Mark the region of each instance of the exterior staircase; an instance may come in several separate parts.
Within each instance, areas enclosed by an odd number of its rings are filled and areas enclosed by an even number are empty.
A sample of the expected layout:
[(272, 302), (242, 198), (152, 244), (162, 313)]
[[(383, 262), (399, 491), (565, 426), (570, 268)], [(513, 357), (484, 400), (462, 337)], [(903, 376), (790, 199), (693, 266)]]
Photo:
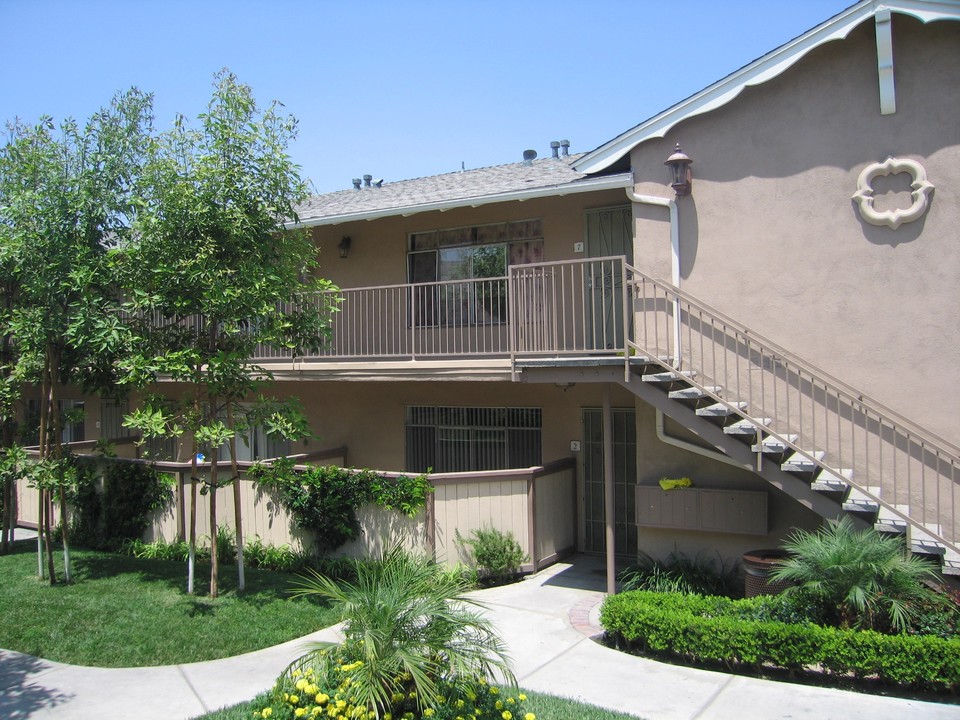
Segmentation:
[(937, 561), (944, 574), (960, 575), (960, 530), (957, 509), (960, 499), (960, 449), (921, 428), (672, 286), (625, 265), (628, 290), (624, 302), (636, 312), (632, 338), (626, 341), (623, 386), (821, 516), (834, 519), (848, 513), (860, 527), (873, 526), (879, 531), (903, 536), (913, 552)]

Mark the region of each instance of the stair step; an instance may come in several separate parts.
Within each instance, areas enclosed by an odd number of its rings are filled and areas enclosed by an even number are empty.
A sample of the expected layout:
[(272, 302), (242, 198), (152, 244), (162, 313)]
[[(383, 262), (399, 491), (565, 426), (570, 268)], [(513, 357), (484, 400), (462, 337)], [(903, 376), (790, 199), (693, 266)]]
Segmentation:
[[(868, 497), (855, 488), (851, 488), (849, 494), (842, 504), (842, 508), (846, 511), (851, 512), (874, 514), (879, 513), (880, 504), (876, 501)], [(878, 496), (879, 494), (879, 488), (868, 488), (868, 491)]]
[(887, 517), (885, 518), (878, 518), (874, 525), (874, 529), (878, 532), (895, 535), (906, 535), (908, 523), (897, 517)]
[(708, 386), (703, 390), (697, 387), (692, 386), (676, 390), (671, 391), (667, 394), (669, 399), (684, 400), (700, 399), (707, 396), (707, 392), (718, 394), (721, 392), (722, 388), (718, 386)]
[[(772, 436), (768, 436), (759, 444), (754, 444), (751, 448), (753, 452), (761, 452), (771, 454), (782, 454), (786, 452), (790, 449), (782, 440)], [(794, 443), (798, 438), (798, 434), (789, 434), (784, 438), (789, 442)]]
[(960, 558), (955, 559), (941, 559), (941, 572), (943, 575), (960, 576)]
[(758, 427), (756, 423), (766, 426), (768, 426), (773, 422), (771, 418), (761, 418), (754, 421), (744, 419), (723, 427), (723, 433), (731, 435), (742, 435), (749, 436), (757, 434)]
[(960, 575), (960, 554), (950, 549), (947, 549), (941, 559), (941, 574), (948, 575), (956, 576)]
[[(781, 469), (785, 472), (794, 472), (799, 473), (816, 471), (821, 466), (804, 456), (798, 453), (793, 455), (781, 464)], [(825, 452), (821, 451), (805, 451), (805, 455), (810, 456), (818, 461), (822, 461), (825, 456)]]
[(946, 549), (943, 544), (935, 541), (927, 540), (923, 540), (917, 541), (915, 540), (910, 542), (910, 549), (913, 554), (933, 556), (943, 557), (946, 553)]
[(697, 376), (694, 371), (664, 371), (664, 372), (644, 374), (641, 378), (642, 382), (661, 383), (667, 383), (679, 381)]
[(733, 402), (728, 405), (723, 403), (719, 403), (696, 409), (696, 415), (704, 417), (728, 417), (736, 414), (736, 410), (743, 410), (747, 408), (748, 403), (741, 401)]
[(832, 493), (830, 492), (841, 493), (846, 492), (849, 487), (849, 482), (852, 478), (854, 472), (850, 469), (841, 469), (837, 470), (822, 470), (811, 484), (811, 489), (819, 492)]
[[(914, 554), (938, 556), (945, 559), (947, 555), (947, 549), (943, 543), (938, 540), (932, 535), (925, 533), (923, 529), (911, 525), (907, 530), (910, 542), (910, 549)], [(950, 553), (951, 559), (957, 559), (954, 554)], [(935, 530), (939, 530), (938, 526)]]

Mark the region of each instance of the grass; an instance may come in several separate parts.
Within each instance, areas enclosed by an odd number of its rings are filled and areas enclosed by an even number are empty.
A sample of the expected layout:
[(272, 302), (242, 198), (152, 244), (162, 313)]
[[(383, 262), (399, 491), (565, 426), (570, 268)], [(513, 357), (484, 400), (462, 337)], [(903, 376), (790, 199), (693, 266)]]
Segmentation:
[(35, 542), (15, 542), (12, 554), (0, 557), (0, 606), (4, 618), (0, 626), (0, 647), (64, 663), (104, 667), (129, 667), (185, 663), (223, 658), (279, 644), (330, 625), (338, 620), (327, 606), (314, 600), (289, 599), (289, 588), (296, 579), (294, 575), (246, 569), (246, 591), (238, 592), (235, 566), (220, 565), (220, 597), (213, 601), (203, 596), (208, 592), (209, 564), (197, 564), (197, 595), (186, 595), (186, 563), (141, 559), (109, 553), (72, 549), (74, 583), (52, 586), (38, 579)]
[[(600, 708), (596, 706), (564, 698), (523, 690), (528, 697), (524, 704), (526, 710), (535, 714), (538, 720), (636, 720), (636, 716)], [(251, 720), (251, 711), (247, 703), (243, 703), (203, 715), (193, 720)]]

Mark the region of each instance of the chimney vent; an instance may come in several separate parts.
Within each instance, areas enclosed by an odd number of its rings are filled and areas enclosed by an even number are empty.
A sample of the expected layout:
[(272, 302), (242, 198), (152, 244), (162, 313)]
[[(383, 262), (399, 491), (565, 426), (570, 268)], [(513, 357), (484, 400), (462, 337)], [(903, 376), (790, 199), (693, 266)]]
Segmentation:
[(552, 153), (552, 158), (558, 158), (559, 154), (560, 142), (556, 141), (551, 141), (550, 146)]
[(360, 178), (353, 178), (352, 181), (353, 186), (355, 190), (360, 190), (361, 186), (361, 182), (362, 182)]
[(371, 187), (372, 175), (368, 174), (364, 174), (363, 177), (364, 184), (367, 188)]
[(560, 145), (562, 149), (562, 154), (564, 157), (569, 156), (570, 141), (565, 139), (565, 140), (560, 141)]
[(523, 151), (523, 165), (532, 165), (532, 161), (537, 158), (537, 151), (530, 149)]

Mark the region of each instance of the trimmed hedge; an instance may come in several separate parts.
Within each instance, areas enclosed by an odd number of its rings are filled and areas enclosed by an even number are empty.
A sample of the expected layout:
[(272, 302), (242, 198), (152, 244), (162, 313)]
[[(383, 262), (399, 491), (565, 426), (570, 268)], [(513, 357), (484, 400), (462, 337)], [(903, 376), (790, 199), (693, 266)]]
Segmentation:
[(696, 662), (718, 662), (728, 665), (771, 666), (791, 670), (820, 670), (833, 674), (875, 679), (910, 688), (955, 691), (960, 687), (960, 641), (920, 635), (887, 635), (871, 631), (848, 630), (816, 625), (752, 620), (760, 605), (771, 602), (767, 597), (741, 600), (671, 593), (632, 591), (608, 597), (601, 608), (601, 623), (607, 632), (642, 650), (672, 654)]

